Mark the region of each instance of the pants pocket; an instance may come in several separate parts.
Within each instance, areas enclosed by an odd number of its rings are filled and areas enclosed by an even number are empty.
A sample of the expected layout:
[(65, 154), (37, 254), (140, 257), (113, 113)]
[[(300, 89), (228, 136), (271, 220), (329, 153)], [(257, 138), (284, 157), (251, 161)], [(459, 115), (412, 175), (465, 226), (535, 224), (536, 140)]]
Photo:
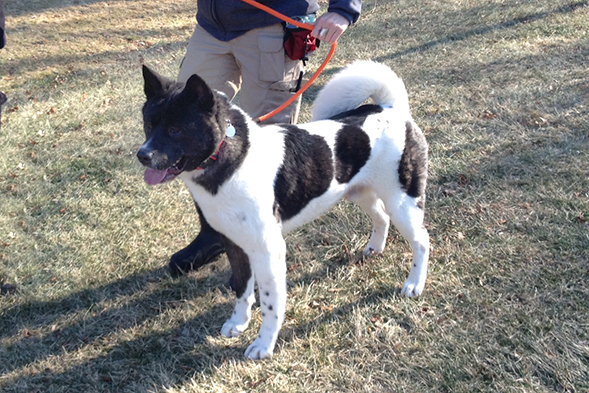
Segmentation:
[(284, 80), (285, 70), (285, 54), (283, 46), (283, 34), (278, 34), (275, 32), (260, 32), (258, 39), (258, 43), (260, 50), (260, 58), (259, 77), (260, 81), (269, 82), (278, 82)]

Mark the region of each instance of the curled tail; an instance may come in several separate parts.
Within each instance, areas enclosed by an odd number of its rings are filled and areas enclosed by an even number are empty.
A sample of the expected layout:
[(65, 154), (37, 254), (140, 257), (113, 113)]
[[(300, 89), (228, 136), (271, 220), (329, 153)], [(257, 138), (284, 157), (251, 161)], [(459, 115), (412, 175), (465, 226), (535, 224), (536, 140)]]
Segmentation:
[(313, 105), (312, 114), (312, 121), (326, 119), (343, 112), (357, 108), (370, 97), (374, 104), (398, 108), (409, 113), (409, 106), (407, 93), (403, 82), (390, 68), (383, 64), (370, 61), (356, 61), (346, 67), (332, 78), (320, 91)]

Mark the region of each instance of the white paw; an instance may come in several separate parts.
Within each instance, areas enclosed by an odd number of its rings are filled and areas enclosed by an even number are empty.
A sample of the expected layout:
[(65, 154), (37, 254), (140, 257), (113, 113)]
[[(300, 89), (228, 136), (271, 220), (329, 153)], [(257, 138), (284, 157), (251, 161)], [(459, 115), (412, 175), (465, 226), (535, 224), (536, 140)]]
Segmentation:
[(250, 359), (255, 360), (259, 360), (271, 357), (274, 349), (263, 343), (257, 338), (247, 349), (245, 352), (245, 356)]
[(404, 282), (401, 292), (402, 296), (409, 297), (415, 297), (421, 295), (422, 292), (425, 284), (425, 282), (414, 282), (408, 279)]
[(222, 336), (230, 338), (233, 337), (237, 337), (246, 330), (249, 324), (249, 320), (244, 323), (235, 322), (231, 318), (226, 321), (222, 327), (221, 332)]

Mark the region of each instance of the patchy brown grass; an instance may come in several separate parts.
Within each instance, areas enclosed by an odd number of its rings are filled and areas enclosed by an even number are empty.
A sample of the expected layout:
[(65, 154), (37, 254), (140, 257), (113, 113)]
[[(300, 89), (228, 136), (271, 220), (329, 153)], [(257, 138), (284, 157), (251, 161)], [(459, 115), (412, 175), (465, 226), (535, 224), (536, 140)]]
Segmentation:
[[(153, 189), (146, 186), (134, 154), (142, 139), (140, 108), (143, 99), (140, 65), (145, 62), (174, 77), (194, 25), (194, 0), (58, 1), (19, 0), (7, 3), (9, 44), (0, 54), (0, 89), (8, 94), (0, 137), (0, 391), (5, 392), (135, 392), (318, 391), (359, 392), (422, 391), (581, 392), (589, 390), (589, 252), (589, 144), (588, 3), (584, 1), (366, 1), (361, 21), (346, 33), (329, 68), (305, 97), (304, 113), (321, 83), (344, 65), (357, 58), (379, 60), (391, 66), (406, 81), (415, 118), (428, 135), (431, 163), (426, 221), (433, 242), (430, 274), (423, 297), (414, 300), (400, 297), (399, 288), (408, 273), (410, 250), (392, 229), (386, 253), (358, 265), (354, 259), (367, 240), (370, 222), (353, 206), (344, 202), (320, 219), (288, 235), (289, 296), (286, 320), (274, 358), (260, 362), (245, 361), (242, 354), (259, 326), (259, 310), (254, 310), (254, 322), (242, 338), (220, 338), (219, 329), (231, 310), (234, 296), (226, 286), (230, 273), (226, 258), (174, 281), (164, 270), (170, 255), (188, 243), (199, 228), (188, 193), (179, 182)], [(327, 48), (322, 48), (310, 67), (316, 67)]]

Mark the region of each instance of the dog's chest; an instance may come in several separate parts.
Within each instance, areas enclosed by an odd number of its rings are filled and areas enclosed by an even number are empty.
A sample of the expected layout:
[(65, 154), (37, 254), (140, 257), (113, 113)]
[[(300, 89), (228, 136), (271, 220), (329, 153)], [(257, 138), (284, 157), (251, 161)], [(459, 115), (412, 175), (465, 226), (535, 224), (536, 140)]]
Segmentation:
[(272, 208), (274, 201), (274, 181), (277, 173), (283, 162), (284, 150), (283, 139), (281, 134), (271, 132), (266, 135), (261, 135), (253, 132), (249, 137), (250, 145), (245, 158), (230, 176), (219, 185), (215, 194), (199, 184), (198, 179), (200, 172), (184, 173), (181, 176), (194, 199), (201, 209), (207, 220), (215, 229), (227, 235), (226, 231), (221, 229), (225, 227), (241, 230), (251, 230), (253, 226), (259, 226), (259, 217), (264, 215), (272, 217)]

